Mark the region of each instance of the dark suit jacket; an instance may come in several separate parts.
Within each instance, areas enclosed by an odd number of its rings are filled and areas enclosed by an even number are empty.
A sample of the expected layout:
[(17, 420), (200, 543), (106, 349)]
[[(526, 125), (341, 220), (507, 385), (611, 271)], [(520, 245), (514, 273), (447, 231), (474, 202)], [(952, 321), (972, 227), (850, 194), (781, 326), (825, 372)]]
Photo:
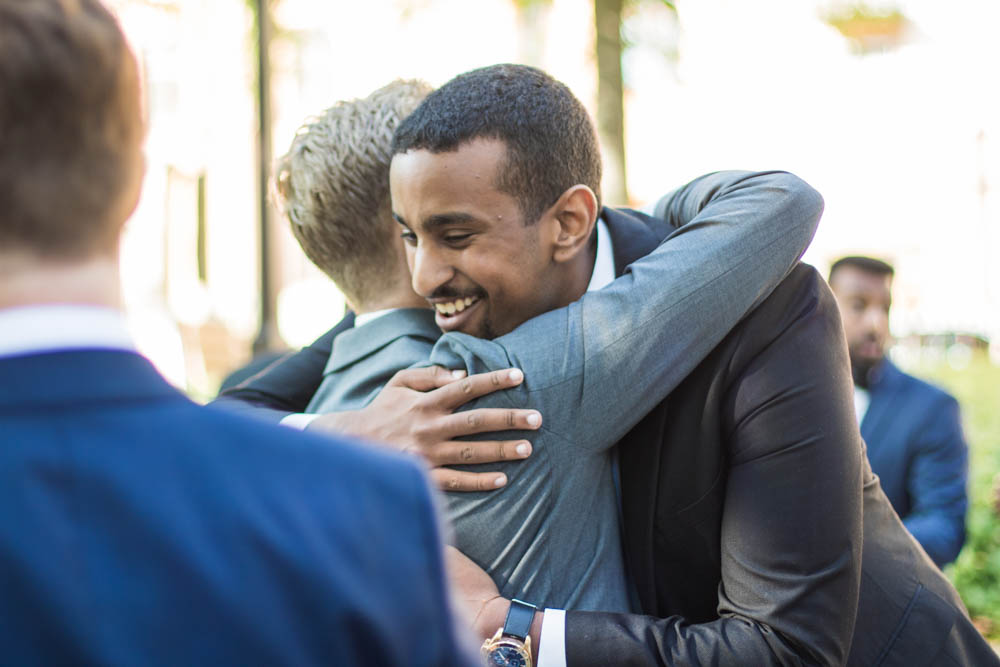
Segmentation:
[[(954, 590), (903, 528), (868, 468), (854, 414), (846, 346), (833, 297), (815, 270), (801, 265), (673, 392), (620, 442), (626, 556), (646, 616), (567, 612), (566, 637), (568, 665), (725, 664), (940, 664), (947, 656), (957, 656), (958, 664), (995, 664), (992, 652), (972, 626)], [(605, 208), (618, 274), (674, 230), (670, 223)], [(244, 389), (264, 395), (283, 392), (279, 382), (292, 381), (291, 373), (250, 382)], [(323, 373), (318, 363), (305, 378)]]
[(190, 664), (361, 665), (464, 664), (448, 610), (438, 529), (428, 485), (415, 464), (342, 441), (313, 437), (195, 405), (165, 383), (146, 360), (128, 351), (90, 350), (40, 354), (0, 359), (0, 642), (4, 664), (186, 665)]
[(308, 346), (294, 353), (287, 354), (250, 378), (231, 388), (223, 390), (213, 403), (238, 413), (267, 419), (276, 423), (289, 414), (304, 412), (322, 383), (325, 368), (330, 357), (334, 339), (341, 333), (353, 328), (355, 315), (349, 311), (337, 325)]
[[(645, 616), (567, 612), (566, 641), (568, 665), (726, 664), (987, 665), (1000, 663), (972, 625), (956, 592), (902, 526), (868, 466), (854, 415), (847, 351), (835, 302), (821, 276), (805, 265), (798, 267), (756, 310), (749, 314), (679, 387), (619, 443), (626, 552)], [(619, 268), (656, 246), (660, 222), (646, 219), (652, 233), (618, 224), (614, 241)]]
[(963, 436), (958, 403), (945, 392), (901, 371), (886, 358), (872, 375), (869, 388), (870, 404), (861, 423), (861, 434), (867, 444), (869, 458), (887, 496), (906, 527), (939, 566), (953, 561), (961, 550), (965, 537), (965, 518), (967, 507), (967, 483), (968, 449)]

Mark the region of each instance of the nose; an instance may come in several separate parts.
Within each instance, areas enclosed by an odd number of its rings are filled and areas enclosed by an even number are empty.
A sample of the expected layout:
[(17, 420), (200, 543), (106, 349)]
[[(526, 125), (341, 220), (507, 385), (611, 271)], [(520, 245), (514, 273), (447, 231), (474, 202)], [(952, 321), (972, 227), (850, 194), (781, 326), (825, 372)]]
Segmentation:
[(421, 296), (426, 298), (433, 294), (436, 289), (450, 281), (454, 275), (454, 270), (441, 254), (425, 244), (420, 244), (412, 251), (411, 267), (412, 286), (414, 291)]
[(872, 307), (867, 310), (865, 320), (866, 328), (870, 331), (879, 335), (885, 335), (888, 331), (888, 314), (882, 307)]

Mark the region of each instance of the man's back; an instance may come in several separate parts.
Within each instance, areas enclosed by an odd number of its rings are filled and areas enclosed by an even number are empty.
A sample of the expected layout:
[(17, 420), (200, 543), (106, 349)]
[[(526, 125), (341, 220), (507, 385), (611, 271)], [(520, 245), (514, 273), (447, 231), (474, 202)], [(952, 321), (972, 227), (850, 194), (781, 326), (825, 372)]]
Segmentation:
[(192, 404), (163, 381), (146, 361), (133, 353), (115, 350), (82, 350), (0, 358), (0, 432), (4, 433), (0, 459), (0, 584), (4, 591), (0, 642), (10, 663), (179, 664), (441, 664), (460, 659), (443, 582), (439, 535), (426, 482), (414, 465), (345, 443), (310, 437)]

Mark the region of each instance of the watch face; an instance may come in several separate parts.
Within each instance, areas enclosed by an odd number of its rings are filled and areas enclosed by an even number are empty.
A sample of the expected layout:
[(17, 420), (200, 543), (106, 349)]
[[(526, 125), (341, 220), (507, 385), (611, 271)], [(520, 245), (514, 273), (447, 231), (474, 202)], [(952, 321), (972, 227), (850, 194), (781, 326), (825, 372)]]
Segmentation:
[(522, 648), (508, 645), (501, 645), (490, 651), (487, 660), (487, 665), (494, 667), (527, 667), (528, 662)]

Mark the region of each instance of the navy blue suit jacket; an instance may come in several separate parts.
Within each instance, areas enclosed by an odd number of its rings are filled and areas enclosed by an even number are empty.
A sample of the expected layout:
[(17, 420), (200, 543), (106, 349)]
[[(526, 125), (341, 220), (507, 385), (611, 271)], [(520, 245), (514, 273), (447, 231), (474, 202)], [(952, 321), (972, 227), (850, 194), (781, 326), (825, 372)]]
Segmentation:
[(438, 527), (429, 488), (417, 464), (341, 441), (311, 436), (192, 403), (164, 382), (144, 358), (125, 351), (85, 350), (0, 358), (0, 642), (4, 664), (155, 664), (415, 665), (466, 664), (448, 608)]
[(880, 477), (883, 489), (907, 528), (939, 566), (953, 561), (961, 550), (965, 537), (965, 519), (967, 507), (967, 481), (968, 449), (962, 433), (958, 402), (947, 393), (901, 371), (886, 359), (875, 372), (870, 384), (870, 404), (861, 423), (861, 433), (866, 442), (873, 471)]

